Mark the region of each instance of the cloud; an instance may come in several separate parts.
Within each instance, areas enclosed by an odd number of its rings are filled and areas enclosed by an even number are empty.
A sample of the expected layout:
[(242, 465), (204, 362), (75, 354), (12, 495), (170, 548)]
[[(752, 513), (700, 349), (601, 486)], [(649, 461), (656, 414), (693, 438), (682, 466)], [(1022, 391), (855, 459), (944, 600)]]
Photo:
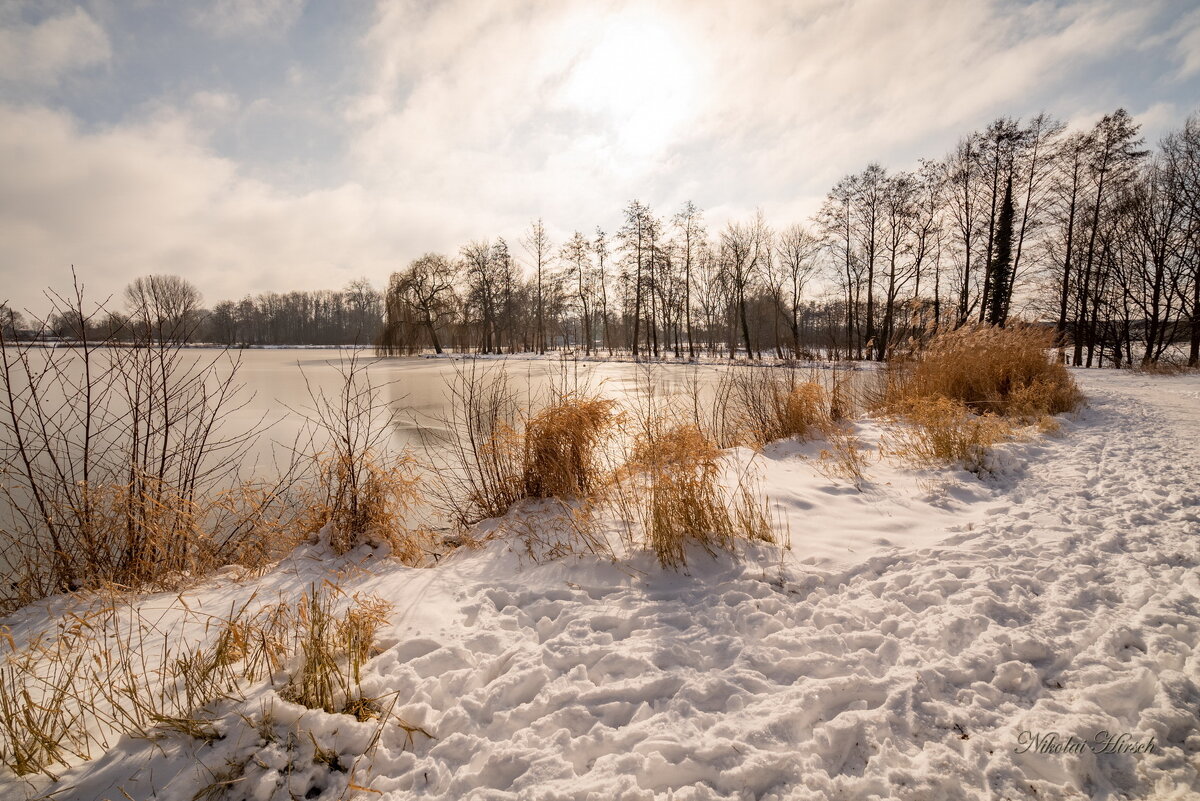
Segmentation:
[(1200, 10), (1196, 10), (1180, 23), (1178, 28), (1180, 32), (1176, 48), (1176, 52), (1180, 65), (1178, 77), (1187, 78), (1200, 72)]
[(0, 83), (40, 87), (53, 86), (69, 73), (107, 63), (111, 56), (111, 47), (104, 29), (82, 8), (76, 8), (70, 12), (48, 18), (36, 24), (18, 22), (0, 27)]
[(220, 37), (236, 37), (270, 35), (280, 35), (293, 25), (300, 18), (306, 0), (213, 0), (209, 6), (193, 11), (192, 21), (199, 28)]
[(213, 155), (189, 124), (189, 111), (171, 115), (160, 109), (149, 121), (92, 132), (81, 131), (67, 113), (0, 105), (0, 161), (8, 166), (0, 174), (0, 284), (15, 306), (41, 310), (40, 291), (46, 286), (65, 287), (73, 264), (94, 298), (118, 293), (135, 275), (175, 272), (197, 283), (208, 302), (256, 291), (338, 287), (365, 273), (381, 285), (411, 241), (451, 241), (442, 227), (453, 211), (435, 203), (375, 197), (355, 183), (301, 193), (286, 193), (245, 177), (234, 162)]
[[(1162, 31), (1164, 0), (1133, 6), (1116, 1), (1031, 3), (857, 0), (771, 0), (734, 6), (673, 0), (597, 3), (452, 0), (381, 0), (357, 41), (336, 40), (348, 55), (313, 54), (300, 91), (294, 68), (286, 86), (205, 84), (203, 76), (132, 106), (116, 122), (84, 124), (62, 107), (0, 105), (0, 280), (21, 304), (35, 303), (42, 284), (62, 285), (73, 262), (95, 291), (116, 292), (136, 274), (173, 271), (195, 280), (210, 302), (260, 290), (334, 287), (364, 273), (381, 285), (387, 274), (428, 249), (451, 253), (469, 239), (502, 235), (513, 241), (539, 215), (559, 243), (575, 229), (614, 228), (626, 203), (635, 196), (665, 215), (690, 198), (706, 209), (711, 229), (761, 206), (777, 226), (806, 218), (836, 179), (876, 159), (894, 169), (946, 153), (956, 138), (1000, 115), (1029, 115), (1044, 109), (1084, 125), (1122, 103), (1162, 125), (1178, 106), (1139, 83), (1134, 96), (1115, 79), (1133, 56), (1165, 73), (1178, 71), (1176, 39), (1154, 49), (1145, 43)], [(292, 24), (301, 11), (299, 3), (232, 4), (222, 1), (208, 7), (209, 30), (230, 32)], [(330, 60), (362, 69), (319, 83)], [(289, 53), (314, 44), (297, 28)], [(253, 48), (254, 42), (224, 41), (222, 49)], [(292, 154), (273, 162), (255, 149)], [(91, 19), (79, 10), (52, 19)]]
[[(347, 106), (354, 160), (365, 180), (447, 199), (467, 213), (503, 208), (510, 216), (545, 214), (570, 227), (606, 215), (633, 196), (672, 207), (691, 196), (708, 207), (724, 204), (733, 213), (748, 213), (755, 207), (809, 209), (836, 178), (877, 158), (901, 167), (933, 139), (936, 157), (960, 134), (1000, 114), (1035, 114), (1098, 63), (1135, 47), (1153, 13), (1118, 3), (948, 3), (941, 0), (770, 2), (736, 5), (668, 0), (651, 4), (478, 3), (459, 0), (435, 4), (384, 0), (364, 43), (376, 69), (373, 82)], [(1069, 103), (1049, 110), (1070, 115)]]

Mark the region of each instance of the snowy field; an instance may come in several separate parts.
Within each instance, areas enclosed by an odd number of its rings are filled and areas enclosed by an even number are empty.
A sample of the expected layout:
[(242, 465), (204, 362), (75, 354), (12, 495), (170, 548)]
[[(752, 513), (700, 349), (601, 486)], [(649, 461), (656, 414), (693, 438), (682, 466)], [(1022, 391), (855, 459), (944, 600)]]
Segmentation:
[[(817, 473), (808, 447), (775, 445), (752, 461), (790, 530), (791, 550), (762, 547), (734, 562), (693, 552), (686, 573), (665, 572), (645, 553), (619, 565), (586, 556), (533, 565), (502, 541), (454, 554), (436, 569), (411, 569), (360, 551), (336, 561), (311, 545), (256, 579), (218, 578), (188, 592), (147, 597), (139, 612), (174, 637), (200, 636), (206, 615), (295, 597), (314, 582), (334, 577), (346, 593), (373, 593), (396, 605), (362, 680), (366, 693), (396, 700), (394, 712), (433, 736), (297, 707), (262, 686), (245, 701), (224, 706), (211, 743), (174, 732), (151, 738), (125, 737), (47, 785), (6, 779), (3, 798), (132, 799), (610, 799), (1194, 799), (1200, 791), (1200, 378), (1075, 371), (1091, 405), (1054, 436), (1003, 446), (985, 480), (963, 471), (913, 471), (875, 460), (862, 491)], [(16, 646), (27, 643), (68, 607), (54, 599), (26, 608), (8, 621)], [(878, 440), (873, 422), (861, 422), (859, 435)], [(1105, 731), (1115, 739), (1104, 749), (1095, 738)]]

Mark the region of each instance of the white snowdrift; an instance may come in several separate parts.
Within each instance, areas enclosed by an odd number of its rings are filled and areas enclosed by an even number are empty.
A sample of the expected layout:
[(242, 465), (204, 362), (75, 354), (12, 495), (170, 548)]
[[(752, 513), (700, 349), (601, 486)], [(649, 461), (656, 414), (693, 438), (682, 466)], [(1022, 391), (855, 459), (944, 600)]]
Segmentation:
[[(863, 491), (821, 477), (800, 446), (773, 446), (755, 464), (791, 530), (791, 552), (762, 547), (735, 563), (692, 553), (686, 575), (661, 570), (645, 555), (618, 566), (588, 556), (532, 566), (502, 542), (457, 554), (436, 569), (416, 571), (360, 551), (336, 562), (315, 548), (303, 549), (259, 580), (219, 579), (186, 594), (147, 597), (141, 607), (182, 638), (201, 636), (199, 619), (243, 603), (288, 600), (335, 571), (346, 592), (375, 593), (397, 606), (363, 681), (366, 693), (396, 700), (395, 712), (435, 738), (290, 705), (264, 688), (241, 705), (227, 704), (211, 744), (173, 733), (153, 740), (124, 737), (107, 754), (70, 770), (53, 786), (35, 786), (10, 778), (0, 789), (5, 798), (52, 792), (57, 799), (189, 799), (221, 778), (227, 798), (535, 799), (953, 799), (1200, 798), (1200, 379), (1077, 372), (1092, 404), (1060, 437), (1010, 446), (999, 475), (983, 480), (964, 472), (918, 473), (877, 462)], [(1019, 753), (1024, 732), (1090, 741), (1103, 730), (1154, 743), (1149, 753)], [(25, 609), (8, 623), (19, 646), (65, 608), (59, 599)]]

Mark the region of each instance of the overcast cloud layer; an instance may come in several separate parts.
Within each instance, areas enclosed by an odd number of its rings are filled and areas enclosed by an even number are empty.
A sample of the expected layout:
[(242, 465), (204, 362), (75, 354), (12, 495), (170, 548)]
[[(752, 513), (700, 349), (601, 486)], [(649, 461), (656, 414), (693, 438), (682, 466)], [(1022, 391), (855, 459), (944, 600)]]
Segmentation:
[(1080, 127), (1120, 105), (1131, 110), (1152, 142), (1200, 107), (1200, 10), (1181, 0), (1016, 3), (918, 0), (609, 3), (365, 0), (305, 5), (304, 0), (224, 0), (188, 4), (101, 0), (84, 4), (0, 1), (0, 299), (41, 312), (43, 288), (65, 286), (73, 263), (93, 294), (110, 294), (141, 273), (177, 273), (196, 282), (208, 302), (265, 290), (336, 288), (363, 274), (382, 287), (389, 273), (428, 249), (451, 253), (472, 237), (518, 236), (530, 219), (542, 215), (557, 242), (575, 229), (616, 228), (622, 205), (636, 196), (664, 214), (693, 198), (713, 225), (761, 206), (776, 225), (807, 218), (835, 179), (875, 159), (897, 169), (946, 152), (958, 137), (1000, 115), (1028, 116), (1044, 109)]

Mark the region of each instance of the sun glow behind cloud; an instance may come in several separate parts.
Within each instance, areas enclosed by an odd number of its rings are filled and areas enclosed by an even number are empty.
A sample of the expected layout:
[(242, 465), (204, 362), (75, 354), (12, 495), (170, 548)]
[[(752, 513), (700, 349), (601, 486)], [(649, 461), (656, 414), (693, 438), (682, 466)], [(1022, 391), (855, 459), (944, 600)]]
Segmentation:
[(776, 226), (805, 220), (837, 178), (876, 159), (897, 170), (945, 153), (957, 137), (1001, 114), (1027, 116), (1044, 109), (1081, 127), (1122, 104), (1145, 123), (1148, 144), (1197, 108), (1200, 17), (1172, 0), (947, 3), (942, 0), (769, 0), (738, 4), (701, 0), (381, 0), (345, 4), (276, 0), (180, 4), (0, 1), (0, 90), (0, 299), (39, 307), (44, 285), (64, 286), (74, 263), (94, 293), (118, 292), (132, 275), (175, 271), (198, 283), (208, 302), (252, 291), (337, 287), (362, 274), (381, 284), (388, 273), (426, 250), (453, 254), (467, 240), (501, 235), (514, 242), (532, 218), (543, 217), (556, 243), (578, 230), (618, 226), (621, 207), (635, 196), (666, 215), (690, 198), (703, 208), (712, 229), (761, 208)]
[[(687, 122), (700, 111), (701, 92), (706, 70), (696, 47), (676, 21), (660, 13), (626, 11), (604, 21), (589, 46), (585, 45), (564, 86), (562, 96), (570, 105), (595, 119), (605, 133), (614, 138), (621, 149), (643, 156), (659, 152), (681, 133)], [(590, 26), (593, 21), (584, 18), (578, 25)]]

